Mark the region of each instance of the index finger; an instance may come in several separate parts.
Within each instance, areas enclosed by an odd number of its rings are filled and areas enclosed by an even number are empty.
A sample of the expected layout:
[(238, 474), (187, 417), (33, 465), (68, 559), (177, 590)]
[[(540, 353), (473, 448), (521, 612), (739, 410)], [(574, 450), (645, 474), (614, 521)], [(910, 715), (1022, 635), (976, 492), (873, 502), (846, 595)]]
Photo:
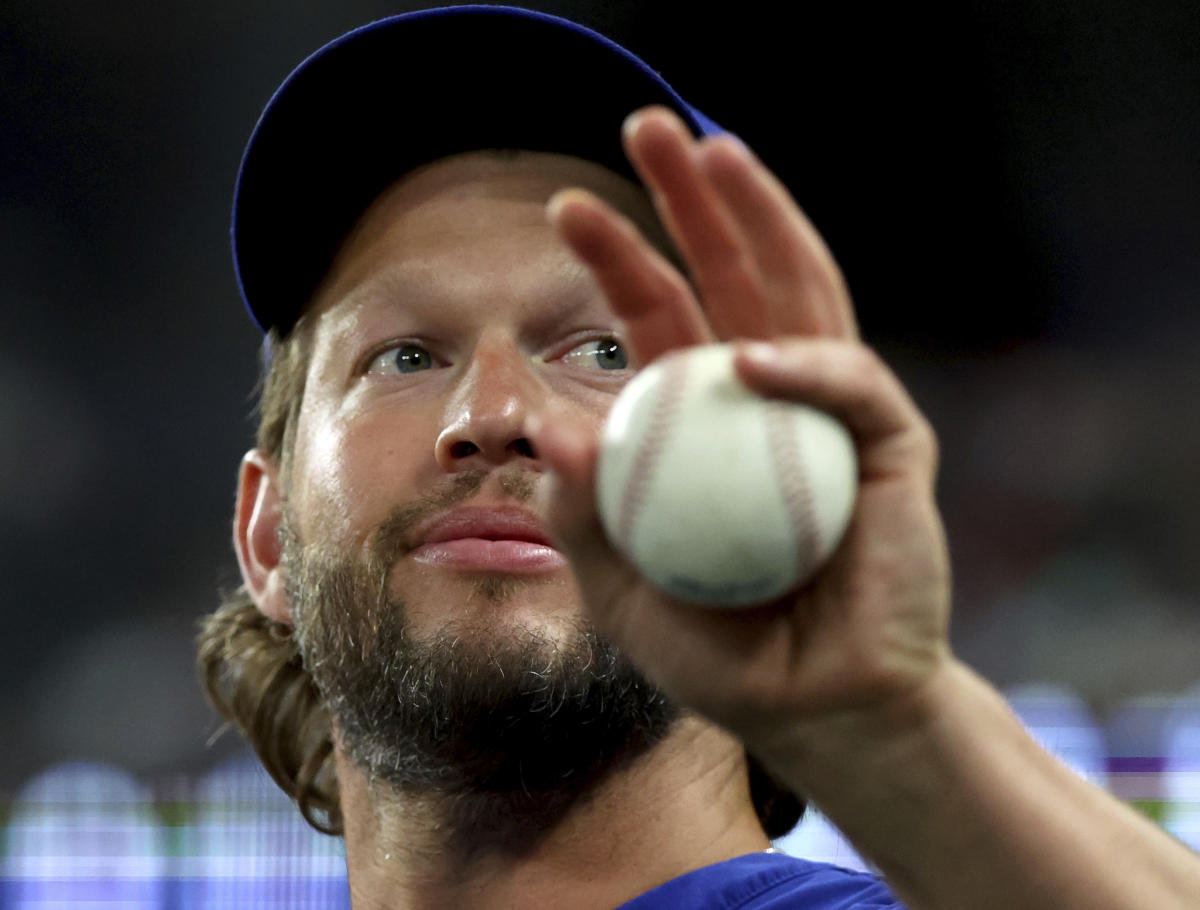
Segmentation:
[(686, 280), (640, 233), (630, 221), (605, 202), (585, 190), (570, 189), (557, 192), (548, 203), (547, 214), (560, 235), (592, 273), (617, 317), (625, 324), (635, 362), (645, 365), (667, 351), (678, 347), (712, 342), (713, 334)]

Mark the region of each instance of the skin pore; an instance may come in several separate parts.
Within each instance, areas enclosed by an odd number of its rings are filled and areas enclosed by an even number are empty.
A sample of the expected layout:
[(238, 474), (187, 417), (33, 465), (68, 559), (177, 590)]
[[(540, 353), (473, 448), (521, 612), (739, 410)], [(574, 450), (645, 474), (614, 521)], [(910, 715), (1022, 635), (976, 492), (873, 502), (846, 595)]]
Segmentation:
[[(583, 621), (576, 583), (564, 557), (545, 539), (515, 547), (446, 545), (429, 539), (451, 513), (469, 524), (498, 514), (538, 535), (537, 494), (547, 475), (524, 429), (530, 417), (556, 412), (597, 428), (632, 370), (606, 354), (624, 332), (600, 290), (545, 220), (545, 202), (563, 186), (581, 186), (613, 203), (650, 236), (662, 236), (649, 203), (633, 184), (594, 164), (555, 155), (474, 153), (445, 160), (411, 173), (380, 196), (349, 235), (309, 309), (313, 347), (287, 489), (282, 490), (277, 468), (260, 453), (247, 456), (239, 499), (239, 554), (260, 608), (275, 618), (297, 622), (277, 533), (283, 521), (298, 543), (378, 567), (378, 530), (407, 509), (380, 580), (385, 601), (403, 605), (405, 629), (416, 643), (450, 642), (467, 652), (516, 651), (537, 640), (536, 663), (577, 640)], [(538, 832), (506, 851), (474, 849), (460, 792), (451, 797), (437, 788), (398, 789), (363, 771), (334, 719), (352, 895), (356, 907), (531, 906), (612, 907), (689, 869), (768, 846), (748, 798), (743, 748), (733, 736), (686, 714), (642, 754), (627, 757)], [(370, 649), (368, 622), (356, 645)]]

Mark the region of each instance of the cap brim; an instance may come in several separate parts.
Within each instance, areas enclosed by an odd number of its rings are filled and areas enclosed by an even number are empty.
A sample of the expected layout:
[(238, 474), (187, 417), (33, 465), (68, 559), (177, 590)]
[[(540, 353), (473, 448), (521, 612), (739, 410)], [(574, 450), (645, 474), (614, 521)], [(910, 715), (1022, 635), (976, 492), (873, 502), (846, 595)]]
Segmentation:
[(689, 105), (645, 63), (608, 39), (567, 20), (516, 8), (461, 6), (410, 13), (372, 23), (331, 42), (303, 62), (277, 90), (257, 123), (240, 166), (233, 208), (232, 239), (235, 269), (245, 304), (260, 327), (287, 333), (323, 277), (340, 242), (371, 201), (406, 171), (447, 155), (482, 148), (515, 148), (575, 155), (634, 177), (620, 145), (620, 126), (629, 112), (651, 103), (672, 107), (698, 136), (718, 129)]

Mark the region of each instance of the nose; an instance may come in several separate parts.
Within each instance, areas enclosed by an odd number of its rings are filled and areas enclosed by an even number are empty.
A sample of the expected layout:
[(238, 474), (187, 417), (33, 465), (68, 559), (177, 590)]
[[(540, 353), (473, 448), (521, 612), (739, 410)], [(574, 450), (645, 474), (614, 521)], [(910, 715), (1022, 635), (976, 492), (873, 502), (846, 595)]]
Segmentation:
[(531, 441), (524, 435), (525, 420), (542, 401), (547, 393), (544, 383), (533, 371), (528, 358), (511, 344), (479, 346), (448, 403), (441, 430), (435, 444), (435, 456), (443, 470), (450, 472), (471, 468), (493, 468), (521, 459), (536, 460), (537, 456)]

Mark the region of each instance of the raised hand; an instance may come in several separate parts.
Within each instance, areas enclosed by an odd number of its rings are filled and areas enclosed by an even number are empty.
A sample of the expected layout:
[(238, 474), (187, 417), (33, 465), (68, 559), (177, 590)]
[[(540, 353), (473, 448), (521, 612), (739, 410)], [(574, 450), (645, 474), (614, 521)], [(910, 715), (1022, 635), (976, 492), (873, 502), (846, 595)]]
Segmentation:
[(948, 562), (933, 493), (937, 446), (932, 431), (894, 375), (860, 342), (848, 292), (835, 262), (817, 233), (780, 183), (738, 140), (727, 136), (694, 140), (672, 113), (653, 107), (631, 117), (625, 132), (626, 148), (687, 268), (687, 279), (620, 214), (583, 190), (564, 190), (550, 202), (550, 216), (563, 238), (592, 273), (626, 327), (635, 358), (643, 364), (675, 348), (714, 341), (744, 339), (736, 361), (742, 380), (766, 396), (806, 402), (838, 416), (855, 437), (860, 465), (860, 493), (848, 532), (831, 561), (807, 586), (776, 602), (741, 611), (708, 610), (674, 600), (648, 586), (609, 544), (595, 515), (593, 486), (597, 444), (593, 428), (569, 426), (559, 415), (543, 415), (529, 428), (537, 449), (554, 473), (547, 504), (549, 521), (571, 561), (591, 617), (674, 697), (730, 728), (761, 754), (784, 753), (795, 726), (839, 711), (871, 706), (915, 691), (947, 661)]

